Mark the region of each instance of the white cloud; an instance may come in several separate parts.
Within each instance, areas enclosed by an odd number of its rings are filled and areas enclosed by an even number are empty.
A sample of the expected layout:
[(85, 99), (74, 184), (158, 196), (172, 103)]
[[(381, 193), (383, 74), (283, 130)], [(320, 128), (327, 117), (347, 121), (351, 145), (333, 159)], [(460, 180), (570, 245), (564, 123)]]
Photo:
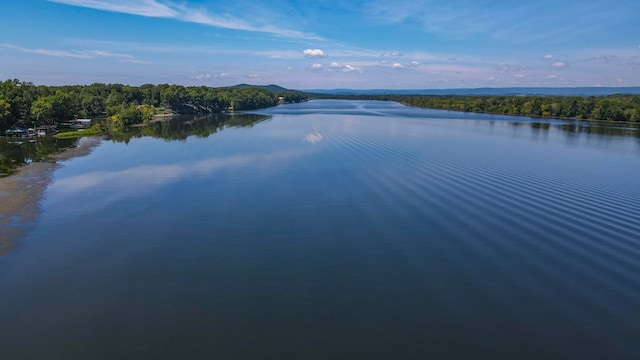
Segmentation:
[(192, 79), (197, 80), (202, 80), (211, 78), (211, 75), (209, 74), (199, 74), (195, 75), (189, 77)]
[(362, 73), (362, 69), (354, 66), (348, 65), (344, 65), (342, 69), (342, 72), (348, 73), (349, 72), (357, 72)]
[[(396, 69), (400, 69), (415, 68), (419, 67), (421, 64), (421, 63), (415, 60), (412, 61), (408, 63), (402, 63), (396, 62), (392, 64), (392, 67)], [(383, 64), (388, 64), (388, 62), (384, 61), (386, 62), (380, 62)]]
[(558, 69), (569, 67), (568, 62), (564, 61), (559, 61), (554, 63), (551, 65), (555, 68), (560, 68)]
[(544, 54), (543, 59), (544, 59), (548, 60), (553, 59), (553, 55), (549, 54), (545, 55)]
[(311, 65), (311, 69), (316, 70), (321, 70), (323, 69), (323, 65), (318, 63), (315, 63)]
[(487, 81), (493, 81), (491, 82), (496, 81), (499, 79), (497, 78), (492, 76), (488, 78), (487, 77)]
[(315, 58), (322, 58), (327, 57), (327, 55), (323, 50), (319, 49), (307, 49), (303, 51), (303, 55), (306, 57)]
[(529, 69), (527, 66), (510, 64), (502, 63), (501, 63), (497, 65), (497, 69), (495, 69), (499, 72), (518, 72), (523, 70), (527, 70)]
[(330, 65), (331, 68), (340, 68), (341, 66), (340, 64), (336, 62), (332, 62)]
[(527, 77), (523, 74), (517, 74), (513, 76), (516, 78), (523, 78)]
[(202, 10), (191, 9), (184, 5), (174, 4), (168, 1), (150, 0), (140, 0), (136, 1), (120, 0), (49, 0), (47, 1), (63, 4), (100, 10), (154, 18), (169, 18), (187, 22), (228, 29), (257, 32), (268, 33), (284, 37), (321, 40), (323, 39), (313, 34), (308, 34), (271, 25), (256, 26), (242, 20), (229, 15), (222, 16), (209, 14)]

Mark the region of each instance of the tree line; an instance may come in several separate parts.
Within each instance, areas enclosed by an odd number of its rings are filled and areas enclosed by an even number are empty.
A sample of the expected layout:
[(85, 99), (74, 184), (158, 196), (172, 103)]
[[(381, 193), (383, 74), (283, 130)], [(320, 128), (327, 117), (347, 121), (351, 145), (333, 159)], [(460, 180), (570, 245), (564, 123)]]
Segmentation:
[(283, 102), (299, 102), (308, 98), (363, 99), (396, 101), (410, 106), (457, 111), (557, 118), (630, 122), (640, 122), (640, 95), (581, 96), (501, 96), (383, 95), (329, 95), (311, 94), (275, 87), (253, 87), (249, 86), (227, 87), (186, 86), (168, 84), (132, 86), (120, 84), (101, 84), (62, 86), (44, 86), (12, 79), (0, 83), (0, 130), (4, 131), (13, 126), (57, 125), (74, 119), (103, 117), (111, 119), (113, 125), (124, 127), (148, 121), (161, 110), (182, 114), (219, 112), (229, 110), (250, 110), (273, 106)]
[(250, 110), (273, 106), (281, 102), (298, 102), (308, 98), (304, 93), (293, 91), (274, 92), (261, 87), (225, 87), (217, 88), (202, 86), (186, 86), (163, 84), (158, 85), (148, 84), (137, 86), (97, 83), (89, 85), (55, 86), (38, 85), (13, 79), (0, 82), (0, 131), (17, 125), (24, 126), (55, 125), (79, 118), (109, 117), (118, 125), (130, 125), (148, 120), (162, 108), (171, 112), (184, 114), (197, 113), (209, 113), (230, 110)]
[(640, 122), (640, 95), (619, 95), (582, 97), (578, 96), (458, 96), (424, 95), (417, 96), (405, 95), (361, 95), (327, 96), (314, 94), (315, 97), (350, 99), (396, 101), (411, 106), (435, 109), (470, 112), (538, 117), (547, 117), (584, 120), (599, 120), (623, 122)]
[(640, 122), (640, 95), (611, 95), (599, 97), (553, 96), (484, 96), (462, 97), (408, 97), (402, 101), (407, 104), (413, 106), (459, 111), (517, 115), (536, 117), (547, 117), (586, 120), (598, 120), (628, 122)]

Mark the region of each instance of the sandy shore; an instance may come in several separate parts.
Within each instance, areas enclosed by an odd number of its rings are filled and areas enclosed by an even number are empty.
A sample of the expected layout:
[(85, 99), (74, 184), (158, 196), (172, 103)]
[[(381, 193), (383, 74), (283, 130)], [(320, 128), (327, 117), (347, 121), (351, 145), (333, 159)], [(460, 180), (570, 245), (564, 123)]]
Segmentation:
[(21, 167), (13, 174), (4, 178), (0, 178), (0, 256), (8, 254), (18, 245), (18, 240), (33, 228), (37, 216), (40, 212), (40, 202), (55, 170), (59, 165), (58, 163), (72, 158), (88, 155), (100, 142), (101, 138), (81, 138), (76, 147), (67, 149), (59, 153), (52, 155), (48, 162), (35, 162)]

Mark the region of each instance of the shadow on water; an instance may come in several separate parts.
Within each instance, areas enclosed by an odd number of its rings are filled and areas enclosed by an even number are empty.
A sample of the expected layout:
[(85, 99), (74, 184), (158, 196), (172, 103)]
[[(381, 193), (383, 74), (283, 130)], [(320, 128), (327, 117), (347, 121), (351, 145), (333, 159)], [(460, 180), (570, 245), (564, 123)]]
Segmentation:
[(123, 142), (127, 143), (133, 138), (149, 137), (160, 138), (170, 141), (180, 140), (184, 140), (192, 136), (205, 138), (222, 130), (229, 127), (250, 127), (256, 124), (270, 119), (270, 116), (244, 113), (214, 113), (216, 114), (196, 115), (184, 115), (171, 118), (166, 120), (156, 121), (150, 123), (142, 126), (132, 127), (124, 131), (114, 132), (109, 135), (107, 139), (117, 142)]

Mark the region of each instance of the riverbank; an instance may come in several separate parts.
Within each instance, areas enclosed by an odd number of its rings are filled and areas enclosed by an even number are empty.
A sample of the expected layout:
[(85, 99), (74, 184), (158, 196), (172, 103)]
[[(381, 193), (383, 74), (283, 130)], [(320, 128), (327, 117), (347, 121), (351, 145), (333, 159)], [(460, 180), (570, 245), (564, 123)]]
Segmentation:
[(14, 250), (18, 244), (18, 240), (27, 234), (29, 230), (33, 228), (36, 218), (40, 211), (39, 204), (56, 168), (60, 166), (59, 163), (72, 158), (84, 156), (90, 153), (100, 143), (101, 138), (81, 138), (75, 147), (67, 149), (59, 153), (51, 155), (48, 162), (35, 162), (18, 168), (14, 174), (0, 179), (0, 256), (4, 256)]

